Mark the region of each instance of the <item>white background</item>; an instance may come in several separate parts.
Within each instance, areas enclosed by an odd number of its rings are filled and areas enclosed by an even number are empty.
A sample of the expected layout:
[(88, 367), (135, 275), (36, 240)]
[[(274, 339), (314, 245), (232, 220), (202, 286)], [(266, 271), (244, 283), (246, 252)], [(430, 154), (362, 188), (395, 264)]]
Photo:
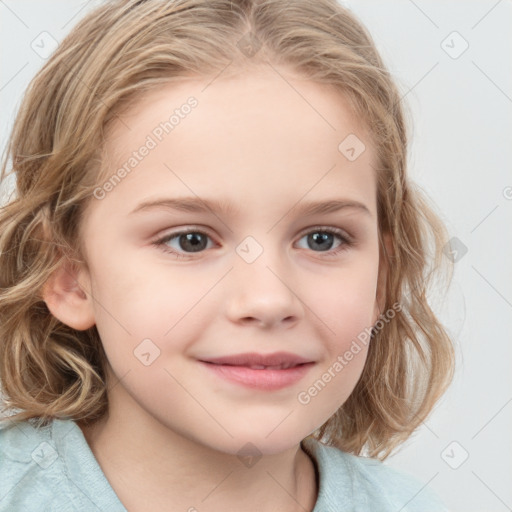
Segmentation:
[[(512, 270), (512, 137), (512, 34), (511, 25), (512, 5), (510, 1), (352, 0), (344, 3), (354, 11), (368, 28), (413, 112), (414, 130), (410, 153), (410, 173), (434, 201), (452, 236), (468, 249), (456, 264), (452, 288), (444, 301), (434, 300), (434, 307), (456, 342), (457, 370), (454, 382), (429, 419), (395, 455), (387, 459), (386, 463), (414, 475), (437, 492), (453, 512), (504, 512), (512, 509)], [(84, 14), (100, 2), (71, 0), (0, 0), (0, 143), (3, 150), (22, 93), (44, 61), (30, 46), (44, 30), (60, 41)], [(458, 55), (468, 43), (467, 50)]]

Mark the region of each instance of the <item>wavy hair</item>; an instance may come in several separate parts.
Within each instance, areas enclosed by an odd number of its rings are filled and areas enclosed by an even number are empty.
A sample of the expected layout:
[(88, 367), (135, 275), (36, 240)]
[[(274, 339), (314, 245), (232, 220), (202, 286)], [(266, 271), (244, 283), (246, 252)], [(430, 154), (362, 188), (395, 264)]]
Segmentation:
[[(110, 122), (146, 92), (167, 83), (191, 76), (211, 77), (240, 73), (256, 65), (282, 66), (311, 81), (336, 87), (366, 126), (377, 153), (377, 197), (381, 260), (389, 268), (384, 291), (384, 309), (401, 304), (393, 319), (372, 334), (364, 370), (348, 400), (311, 436), (345, 451), (384, 459), (424, 421), (453, 378), (454, 352), (451, 339), (429, 305), (427, 296), (434, 277), (454, 268), (442, 253), (448, 239), (446, 228), (427, 195), (407, 175), (408, 133), (403, 98), (382, 60), (369, 33), (353, 13), (334, 0), (112, 0), (92, 10), (73, 29), (33, 79), (25, 92), (2, 161), (1, 180), (13, 173), (16, 187), (0, 211), (0, 384), (10, 421), (33, 419), (69, 418), (86, 425), (99, 419), (109, 410), (105, 378), (107, 361), (96, 326), (84, 331), (75, 331), (52, 316), (41, 295), (46, 281), (66, 258), (76, 265), (85, 263), (82, 241), (77, 237), (82, 216), (101, 178), (103, 141)], [(392, 251), (388, 254), (382, 242), (382, 233), (390, 234)]]

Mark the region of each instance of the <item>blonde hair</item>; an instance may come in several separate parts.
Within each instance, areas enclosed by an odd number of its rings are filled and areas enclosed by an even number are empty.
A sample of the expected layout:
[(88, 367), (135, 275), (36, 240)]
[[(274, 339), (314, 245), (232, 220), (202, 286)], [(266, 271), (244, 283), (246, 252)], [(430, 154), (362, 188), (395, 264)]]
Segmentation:
[(8, 410), (19, 410), (9, 420), (69, 418), (87, 425), (103, 417), (108, 407), (105, 379), (106, 358), (96, 326), (84, 331), (75, 331), (52, 316), (42, 298), (42, 287), (66, 257), (76, 265), (86, 264), (79, 232), (81, 216), (99, 182), (103, 142), (108, 126), (122, 110), (130, 107), (143, 92), (187, 76), (210, 76), (238, 72), (267, 63), (288, 68), (308, 80), (336, 87), (365, 123), (377, 152), (378, 213), (379, 235), (389, 233), (393, 247), (390, 255), (381, 242), (381, 256), (389, 269), (384, 292), (385, 309), (401, 304), (393, 319), (373, 332), (363, 373), (350, 397), (326, 423), (312, 434), (317, 439), (357, 455), (364, 453), (383, 460), (424, 421), (453, 378), (454, 352), (450, 338), (429, 305), (426, 297), (434, 276), (451, 263), (442, 253), (448, 238), (446, 229), (424, 193), (407, 178), (407, 131), (401, 95), (385, 67), (368, 32), (352, 13), (333, 0), (145, 0), (114, 0), (95, 9), (79, 22), (31, 82), (21, 104), (2, 164), (1, 178), (6, 178), (9, 158), (16, 178), (15, 195), (0, 211), (0, 383)]

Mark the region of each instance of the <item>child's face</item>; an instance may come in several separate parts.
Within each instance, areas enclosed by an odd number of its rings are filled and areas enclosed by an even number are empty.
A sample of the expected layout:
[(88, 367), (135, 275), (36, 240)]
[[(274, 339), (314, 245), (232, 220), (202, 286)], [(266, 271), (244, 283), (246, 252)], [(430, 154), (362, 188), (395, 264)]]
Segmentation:
[[(106, 150), (112, 160), (110, 177), (137, 152), (137, 163), (119, 183), (98, 193), (86, 213), (82, 227), (89, 270), (78, 277), (88, 294), (87, 300), (118, 383), (108, 392), (128, 417), (144, 417), (197, 443), (234, 454), (248, 441), (265, 454), (290, 448), (325, 422), (345, 402), (359, 379), (368, 349), (363, 343), (350, 361), (344, 356), (357, 336), (376, 321), (378, 313), (376, 298), (379, 259), (374, 152), (366, 135), (338, 95), (327, 87), (268, 71), (226, 80), (197, 79), (167, 86), (149, 94), (114, 126), (106, 140)], [(203, 360), (244, 353), (268, 354), (286, 351), (312, 362), (300, 379), (269, 389), (263, 383), (270, 370), (252, 370), (258, 383), (255, 388), (223, 377)], [(186, 198), (198, 205), (203, 200), (229, 205), (229, 212), (158, 207), (135, 210), (144, 202), (160, 200), (176, 200)], [(308, 203), (345, 200), (361, 202), (367, 209), (351, 207), (308, 215), (300, 212)], [(351, 162), (337, 147), (350, 134), (355, 134), (366, 144), (366, 150)], [(178, 109), (176, 126), (168, 134), (157, 129)], [(176, 236), (159, 247), (152, 242), (186, 230), (198, 233), (190, 238)], [(353, 238), (353, 246), (329, 233), (324, 230), (340, 230), (341, 236)], [(197, 106), (181, 109), (191, 95), (197, 99)]]

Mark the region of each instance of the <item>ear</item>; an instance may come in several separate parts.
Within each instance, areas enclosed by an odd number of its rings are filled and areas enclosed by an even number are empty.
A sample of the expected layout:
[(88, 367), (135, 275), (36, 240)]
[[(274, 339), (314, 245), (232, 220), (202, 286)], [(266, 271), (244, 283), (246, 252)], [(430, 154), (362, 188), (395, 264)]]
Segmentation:
[[(87, 272), (76, 264), (73, 264), (67, 257), (62, 256), (61, 264), (48, 280), (44, 286), (42, 292), (43, 299), (51, 313), (55, 317), (63, 323), (77, 330), (85, 330), (95, 325), (94, 311), (92, 305), (92, 297), (84, 292), (82, 287), (90, 291), (90, 280)], [(85, 284), (80, 285), (79, 280)]]
[(379, 250), (379, 262), (378, 279), (373, 323), (377, 322), (379, 317), (384, 311), (386, 296), (386, 289), (389, 271), (389, 263), (388, 258), (392, 257), (393, 254), (392, 239), (390, 232), (385, 232), (381, 234), (381, 244)]

